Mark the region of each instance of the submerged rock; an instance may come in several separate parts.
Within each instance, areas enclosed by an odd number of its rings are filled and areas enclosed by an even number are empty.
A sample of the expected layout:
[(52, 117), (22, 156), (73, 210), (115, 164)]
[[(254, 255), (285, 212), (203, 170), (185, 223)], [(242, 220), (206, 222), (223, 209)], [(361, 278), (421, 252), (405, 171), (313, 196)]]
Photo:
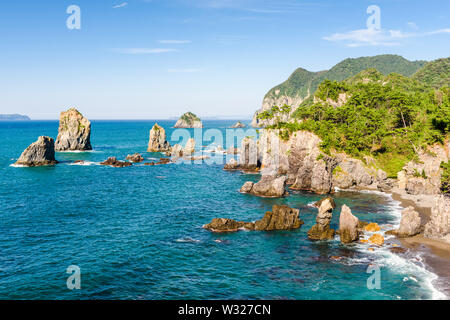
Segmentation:
[(288, 230), (297, 229), (301, 227), (304, 223), (299, 217), (299, 210), (290, 207), (285, 205), (280, 206), (278, 205), (274, 205), (271, 212), (267, 212), (264, 217), (260, 220), (255, 222), (255, 230), (258, 231)]
[(149, 141), (148, 146), (148, 152), (167, 152), (171, 151), (171, 148), (169, 143), (166, 139), (166, 134), (164, 128), (160, 126), (156, 123), (150, 131)]
[(333, 229), (330, 229), (330, 224), (332, 217), (333, 206), (330, 200), (327, 198), (320, 204), (319, 212), (316, 219), (316, 223), (308, 232), (308, 237), (312, 240), (320, 240), (333, 239), (335, 232)]
[(267, 176), (263, 176), (258, 183), (246, 182), (241, 189), (241, 193), (249, 193), (256, 196), (274, 198), (286, 196), (289, 194), (286, 190), (285, 185), (286, 187), (286, 177), (284, 176), (279, 177)]
[(82, 151), (93, 150), (90, 142), (91, 126), (90, 121), (86, 118), (75, 108), (71, 108), (65, 112), (61, 112), (58, 132), (58, 136), (55, 143), (55, 151)]
[(120, 161), (115, 157), (110, 157), (105, 161), (100, 163), (100, 165), (116, 167), (128, 167), (133, 165), (130, 162)]
[(203, 123), (202, 125), (201, 119), (191, 112), (186, 112), (188, 113), (183, 114), (180, 118), (176, 123), (174, 127), (175, 128), (203, 128)]
[(132, 161), (130, 162), (139, 163), (145, 160), (144, 159), (139, 153), (136, 153), (132, 155), (127, 155), (126, 159)]
[(425, 237), (435, 239), (442, 239), (449, 242), (450, 226), (450, 197), (446, 195), (435, 196), (434, 204), (432, 208), (432, 212), (430, 221), (425, 225), (425, 229), (424, 233)]
[(358, 240), (359, 236), (358, 231), (359, 219), (352, 214), (351, 210), (347, 205), (343, 205), (341, 210), (339, 222), (340, 239), (342, 243), (350, 243)]
[(25, 149), (16, 163), (17, 165), (30, 166), (39, 166), (52, 165), (58, 163), (55, 158), (55, 150), (54, 141), (52, 138), (45, 136), (40, 136), (37, 141), (33, 143)]

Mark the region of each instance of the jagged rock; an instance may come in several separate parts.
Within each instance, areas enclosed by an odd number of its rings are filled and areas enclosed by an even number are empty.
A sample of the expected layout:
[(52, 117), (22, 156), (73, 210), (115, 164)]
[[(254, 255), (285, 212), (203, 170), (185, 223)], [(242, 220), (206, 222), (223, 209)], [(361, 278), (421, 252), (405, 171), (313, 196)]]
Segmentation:
[(183, 114), (177, 122), (174, 127), (175, 128), (203, 128), (203, 125), (200, 119), (194, 114), (190, 112), (186, 112), (188, 113)]
[(294, 185), (290, 188), (294, 189), (311, 191), (318, 194), (327, 194), (332, 192), (332, 172), (335, 166), (336, 166), (336, 162), (334, 158), (327, 156), (323, 156), (323, 158), (318, 160), (317, 158), (305, 157), (301, 165), (298, 170), (297, 176)]
[(376, 223), (370, 223), (368, 224), (364, 227), (365, 232), (366, 231), (371, 232), (376, 232), (381, 230), (380, 226)]
[[(249, 137), (247, 137), (242, 140), (241, 145), (239, 161), (238, 163), (235, 159), (231, 159), (224, 167), (224, 170), (230, 170), (228, 171), (236, 170), (240, 170), (248, 172), (255, 172), (259, 171), (259, 166), (257, 145), (255, 141)], [(237, 152), (237, 148), (233, 148), (233, 152)]]
[(195, 151), (196, 142), (195, 141), (193, 138), (190, 138), (187, 142), (185, 147), (183, 151), (183, 154), (186, 155), (190, 155), (194, 153)]
[(65, 112), (61, 112), (58, 132), (58, 136), (55, 143), (55, 151), (82, 151), (93, 150), (90, 142), (91, 126), (90, 121), (82, 115), (79, 111), (74, 108), (71, 108)]
[(240, 121), (236, 123), (232, 126), (230, 127), (233, 128), (245, 128), (246, 126), (246, 125), (242, 123)]
[(162, 165), (171, 163), (171, 159), (167, 158), (161, 158), (160, 157), (159, 162), (158, 162), (154, 165)]
[(335, 232), (333, 229), (330, 229), (330, 224), (332, 217), (333, 205), (329, 199), (325, 199), (321, 204), (320, 209), (319, 207), (319, 212), (316, 218), (316, 223), (308, 232), (308, 237), (312, 240), (320, 240), (333, 239)]
[(420, 233), (421, 229), (421, 219), (419, 213), (415, 211), (413, 207), (409, 207), (402, 211), (402, 215), (400, 224), (399, 228), (396, 232), (397, 237), (411, 237)]
[[(343, 154), (339, 154), (337, 158), (338, 165), (334, 168), (333, 179), (333, 186), (343, 189), (347, 189), (353, 186), (369, 186), (374, 182), (375, 178), (369, 171), (366, 167), (361, 160), (350, 158)], [(375, 177), (378, 174), (382, 175), (381, 170), (378, 172), (374, 172)]]
[(176, 144), (171, 148), (170, 155), (174, 158), (181, 158), (183, 155), (183, 147), (181, 145), (177, 144)]
[(449, 242), (450, 226), (450, 197), (446, 195), (435, 196), (434, 204), (432, 208), (432, 212), (430, 221), (425, 225), (424, 235), (429, 238), (436, 239), (442, 239)]
[(325, 197), (327, 198), (322, 198), (322, 199), (314, 203), (314, 207), (319, 208), (320, 208), (321, 204), (325, 201), (330, 201), (332, 208), (334, 209), (336, 208), (336, 204), (333, 198), (329, 197)]
[(388, 192), (392, 190), (395, 186), (396, 185), (396, 181), (393, 179), (386, 179), (379, 182), (377, 186), (378, 190), (382, 191), (383, 192)]
[(170, 152), (171, 150), (170, 144), (166, 139), (166, 134), (164, 128), (160, 126), (156, 123), (150, 131), (149, 141), (148, 146), (148, 152)]
[(16, 164), (30, 167), (35, 166), (39, 166), (52, 165), (58, 163), (55, 158), (55, 152), (54, 141), (52, 138), (45, 136), (40, 136), (37, 141), (33, 143), (25, 149), (17, 161)]
[(359, 236), (358, 231), (359, 219), (353, 215), (349, 207), (343, 204), (341, 211), (339, 222), (340, 239), (342, 243), (350, 243), (358, 240)]
[(300, 228), (304, 223), (299, 217), (299, 210), (297, 209), (291, 208), (285, 205), (279, 206), (275, 204), (272, 208), (272, 212), (267, 212), (263, 218), (255, 222), (255, 230), (258, 231), (288, 230)]
[(285, 188), (286, 184), (286, 177), (284, 176), (279, 177), (269, 176), (262, 176), (261, 180), (257, 183), (253, 184), (254, 183), (245, 183), (243, 187), (241, 188), (241, 192), (248, 193), (252, 194), (256, 196), (273, 198), (287, 196), (288, 194)]
[(378, 234), (375, 234), (371, 236), (368, 241), (372, 244), (379, 245), (377, 246), (382, 246), (384, 243), (384, 237), (382, 235)]
[(238, 222), (234, 220), (230, 219), (220, 218), (214, 218), (211, 223), (204, 225), (203, 228), (209, 230), (213, 232), (235, 232), (237, 231), (244, 226), (244, 222)]
[(230, 159), (230, 161), (224, 166), (224, 170), (237, 170), (238, 166), (238, 162), (234, 159)]
[(129, 162), (120, 161), (115, 157), (110, 157), (105, 161), (100, 163), (100, 165), (116, 167), (126, 167), (131, 166), (133, 165)]
[(134, 153), (136, 154), (128, 155), (127, 155), (126, 159), (130, 161), (135, 163), (139, 163), (145, 160), (144, 159), (139, 153)]

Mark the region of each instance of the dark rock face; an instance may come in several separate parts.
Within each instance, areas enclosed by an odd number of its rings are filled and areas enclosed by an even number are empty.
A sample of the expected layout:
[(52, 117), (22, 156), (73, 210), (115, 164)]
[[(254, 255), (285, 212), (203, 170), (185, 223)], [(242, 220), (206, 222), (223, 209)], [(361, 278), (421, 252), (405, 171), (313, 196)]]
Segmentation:
[(61, 112), (58, 132), (58, 136), (56, 140), (55, 147), (55, 151), (84, 151), (93, 150), (90, 142), (91, 126), (90, 121), (82, 115), (79, 111), (74, 108), (71, 108), (65, 112)]
[(55, 158), (55, 152), (54, 141), (51, 137), (41, 136), (38, 140), (25, 149), (16, 163), (17, 165), (30, 166), (28, 167), (39, 166), (52, 165), (58, 163)]
[(335, 231), (332, 229), (330, 229), (330, 222), (332, 218), (332, 214), (333, 208), (331, 201), (326, 198), (321, 204), (316, 220), (316, 224), (308, 231), (308, 237), (312, 240), (325, 240), (334, 238)]
[(246, 182), (239, 192), (244, 193), (248, 193), (252, 194), (256, 196), (272, 198), (284, 197), (290, 194), (285, 190), (286, 185), (286, 176), (277, 177), (271, 176), (263, 176), (258, 183)]
[(139, 153), (136, 153), (132, 155), (129, 155), (125, 158), (128, 160), (135, 163), (139, 163), (145, 160), (144, 159)]
[(304, 223), (299, 217), (299, 209), (294, 209), (284, 205), (282, 206), (274, 205), (271, 212), (267, 212), (263, 218), (255, 222), (247, 222), (237, 221), (230, 219), (225, 219), (221, 218), (217, 219), (213, 219), (211, 223), (203, 226), (203, 228), (214, 232), (235, 232), (241, 229), (256, 231), (265, 231), (286, 230), (299, 229)]
[(101, 163), (100, 164), (100, 165), (116, 167), (125, 167), (132, 166), (132, 164), (130, 162), (118, 161), (116, 157), (109, 157), (107, 160)]
[(271, 212), (267, 212), (264, 217), (260, 220), (255, 222), (255, 230), (258, 231), (288, 230), (297, 229), (301, 227), (304, 223), (299, 217), (299, 210), (297, 209), (291, 208), (285, 205), (280, 206), (274, 205)]
[(340, 239), (342, 243), (350, 243), (358, 240), (359, 238), (358, 227), (359, 223), (359, 219), (353, 215), (349, 207), (345, 205), (342, 206), (339, 222)]

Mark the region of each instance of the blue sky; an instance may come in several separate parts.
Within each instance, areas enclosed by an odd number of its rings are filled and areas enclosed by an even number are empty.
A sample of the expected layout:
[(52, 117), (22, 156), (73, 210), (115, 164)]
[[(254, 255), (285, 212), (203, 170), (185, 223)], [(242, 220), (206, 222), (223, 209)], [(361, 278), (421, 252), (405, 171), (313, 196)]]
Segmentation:
[[(151, 119), (177, 116), (189, 110), (201, 116), (230, 116), (248, 118), (260, 107), (264, 95), (269, 89), (285, 80), (298, 66), (313, 71), (328, 69), (345, 58), (391, 53), (401, 55), (410, 60), (431, 60), (450, 55), (450, 2), (446, 0), (413, 1), (401, 0), (366, 1), (362, 0), (323, 1), (277, 0), (116, 0), (25, 1), (19, 0), (3, 2), (0, 12), (0, 113), (19, 113), (28, 115), (35, 119), (57, 119), (60, 111), (74, 105), (90, 119)], [(369, 17), (366, 11), (370, 5), (378, 5), (381, 11), (381, 30), (369, 31), (365, 23)], [(69, 15), (65, 11), (72, 4), (81, 8), (81, 30), (69, 30), (65, 24)]]

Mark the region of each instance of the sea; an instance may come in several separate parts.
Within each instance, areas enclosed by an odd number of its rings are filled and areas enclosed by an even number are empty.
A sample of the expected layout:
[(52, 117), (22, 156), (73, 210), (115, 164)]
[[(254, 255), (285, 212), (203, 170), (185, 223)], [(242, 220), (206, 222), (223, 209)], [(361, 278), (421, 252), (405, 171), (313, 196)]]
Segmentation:
[[(418, 251), (399, 256), (388, 249), (396, 240), (387, 236), (385, 246), (378, 248), (366, 243), (342, 245), (337, 237), (329, 241), (309, 241), (306, 234), (315, 222), (317, 209), (311, 205), (324, 196), (304, 192), (290, 191), (290, 196), (277, 199), (262, 198), (238, 192), (246, 181), (259, 181), (260, 175), (224, 171), (223, 166), (230, 156), (211, 150), (240, 145), (241, 136), (229, 140), (230, 127), (235, 121), (204, 120), (204, 130), (173, 129), (174, 120), (110, 121), (93, 120), (91, 142), (94, 150), (87, 152), (56, 152), (57, 165), (31, 168), (14, 165), (24, 149), (43, 134), (57, 139), (59, 121), (0, 122), (0, 299), (110, 299), (131, 300), (176, 299), (360, 299), (375, 300), (441, 299), (446, 297), (434, 284), (437, 277), (427, 267)], [(139, 164), (123, 168), (100, 166), (101, 162), (112, 156), (123, 161), (128, 154), (141, 153), (147, 162), (157, 162), (164, 154), (146, 152), (150, 130), (155, 123), (164, 127), (171, 144), (186, 142), (186, 135), (196, 138), (196, 153), (211, 156), (208, 161), (182, 161), (173, 164), (150, 166)], [(337, 229), (341, 206), (346, 203), (360, 220), (378, 223), (384, 231), (398, 226), (402, 207), (388, 195), (377, 192), (346, 192), (338, 190), (333, 196), (337, 204), (330, 227)], [(266, 232), (248, 231), (218, 234), (201, 228), (215, 218), (229, 218), (242, 221), (260, 220), (276, 203), (298, 208), (304, 224), (299, 230)], [(74, 164), (75, 160), (83, 160), (83, 164)]]

